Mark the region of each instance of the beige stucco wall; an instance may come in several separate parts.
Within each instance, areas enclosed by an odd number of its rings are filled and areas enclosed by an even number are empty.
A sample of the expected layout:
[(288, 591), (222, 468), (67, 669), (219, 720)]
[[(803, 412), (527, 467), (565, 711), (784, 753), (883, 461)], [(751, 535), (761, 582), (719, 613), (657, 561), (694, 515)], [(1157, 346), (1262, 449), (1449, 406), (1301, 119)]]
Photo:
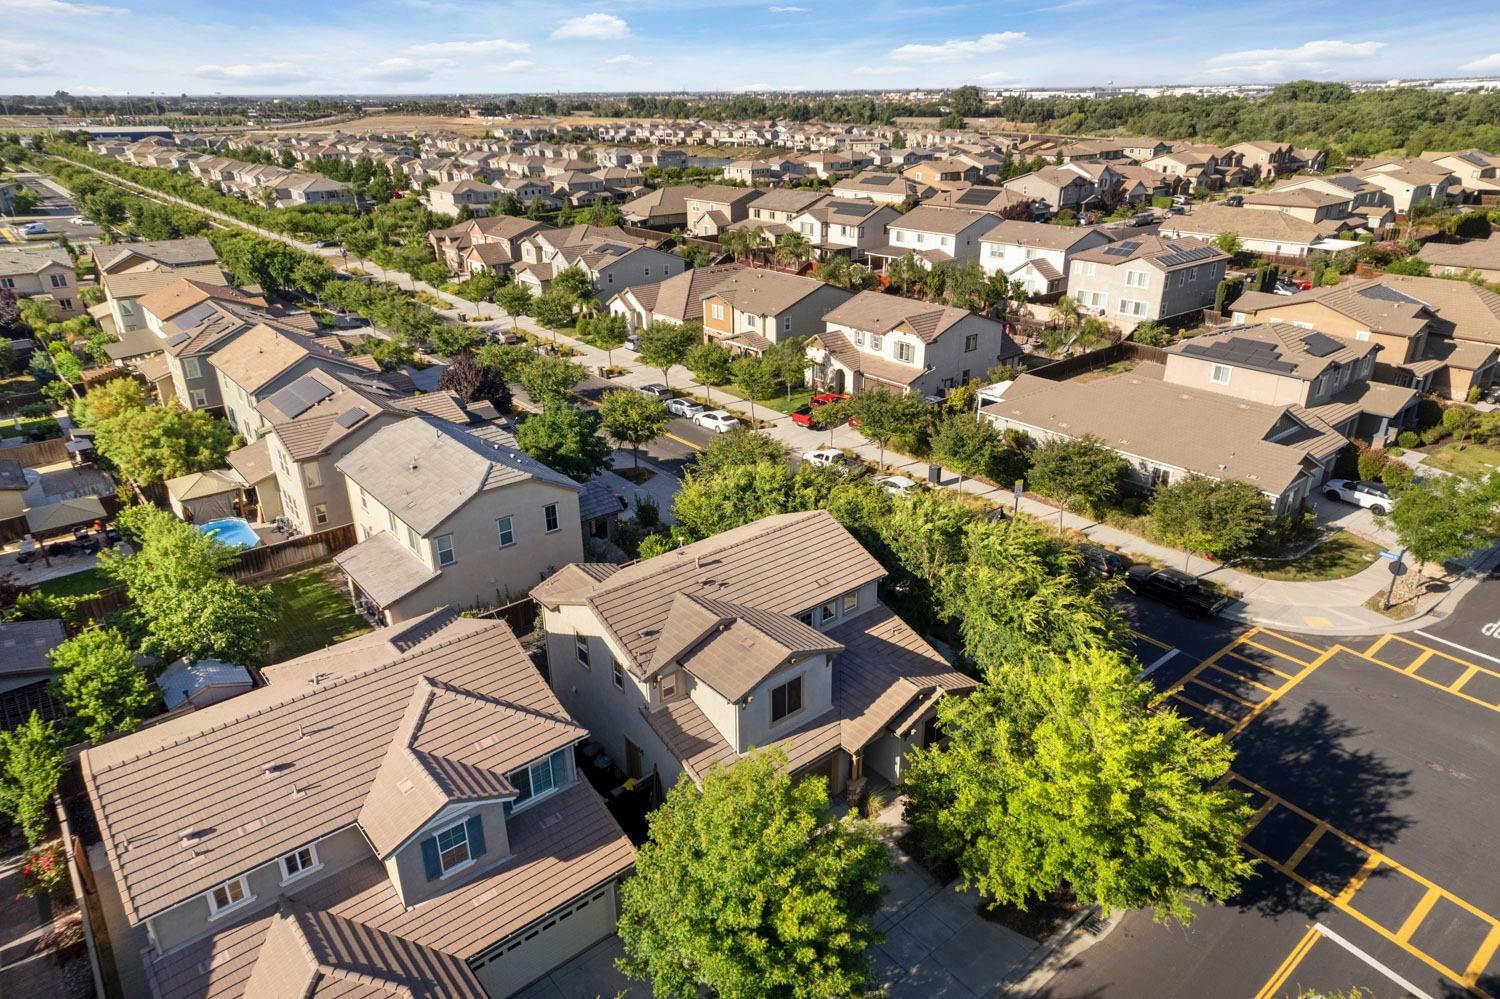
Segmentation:
[[(490, 802), (468, 808), (444, 810), (439, 818), (430, 821), (385, 861), (387, 872), (405, 904), (409, 907), (442, 894), (454, 887), (468, 882), (477, 874), (506, 858), (510, 852), (503, 803)], [(485, 853), (474, 864), (454, 870), (450, 875), (428, 882), (420, 842), (440, 831), (475, 815), (479, 816), (484, 833)]]

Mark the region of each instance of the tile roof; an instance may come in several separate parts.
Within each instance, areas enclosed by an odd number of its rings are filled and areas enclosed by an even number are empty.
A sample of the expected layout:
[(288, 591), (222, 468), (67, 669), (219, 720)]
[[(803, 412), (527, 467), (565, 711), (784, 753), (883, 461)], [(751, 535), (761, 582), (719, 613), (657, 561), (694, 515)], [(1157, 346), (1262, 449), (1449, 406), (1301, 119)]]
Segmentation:
[(1274, 313), (1277, 308), (1290, 308), (1309, 303), (1319, 304), (1365, 325), (1374, 332), (1407, 337), (1417, 336), (1427, 329), (1431, 315), (1425, 304), (1417, 298), (1386, 282), (1373, 279), (1357, 279), (1330, 286), (1310, 289), (1260, 308), (1256, 313)]
[(180, 268), (187, 265), (215, 263), (219, 258), (209, 239), (198, 237), (184, 239), (134, 242), (95, 247), (92, 252), (102, 271), (108, 273), (123, 265), (129, 265), (149, 261)]
[(978, 316), (968, 310), (921, 302), (900, 296), (867, 291), (857, 294), (825, 315), (825, 322), (873, 333), (884, 334), (902, 327), (930, 344), (949, 328), (970, 317), (976, 318), (979, 322), (999, 326), (995, 321)]
[(275, 471), (269, 452), (269, 436), (261, 436), (255, 443), (247, 445), (230, 452), (226, 456), (226, 460), (230, 467), (241, 476), (247, 486), (252, 486), (273, 476)]
[(1036, 247), (1055, 250), (1068, 250), (1087, 239), (1097, 239), (1102, 235), (1097, 229), (1053, 225), (1040, 223), (1010, 220), (1003, 220), (981, 237), (981, 243), (996, 243), (1026, 247)]
[[(831, 286), (815, 278), (795, 275), (773, 270), (757, 268), (742, 268), (713, 286), (703, 297), (719, 297), (739, 311), (754, 316), (776, 316), (811, 295)], [(839, 298), (847, 298), (849, 293), (833, 288)]]
[(746, 269), (736, 264), (729, 264), (690, 269), (661, 281), (631, 286), (619, 295), (630, 294), (644, 309), (677, 322), (699, 321), (702, 317), (702, 299), (707, 293)]
[(340, 460), (335, 467), (423, 536), (478, 494), (532, 479), (581, 493), (581, 485), (520, 452), (513, 437), (495, 427), (464, 429), (423, 414), (381, 428)]
[(316, 343), (310, 338), (285, 331), (264, 323), (258, 323), (221, 347), (210, 356), (210, 363), (221, 374), (248, 392), (256, 393), (302, 360), (310, 359), (349, 371), (365, 371), (363, 366), (347, 356)]
[(334, 556), (334, 561), (366, 595), (380, 607), (387, 607), (438, 577), (441, 573), (409, 549), (391, 532), (382, 530)]
[[(506, 626), (437, 614), (363, 636), (352, 651), (337, 646), (266, 671), (269, 685), (84, 751), (80, 762), (125, 913), (135, 923), (315, 839), (356, 823), (418, 682), (424, 678), (552, 717), (567, 716)], [(371, 887), (378, 896), (395, 895), (378, 862), (380, 884)], [(407, 635), (416, 635), (408, 651), (391, 647)]]
[(976, 225), (984, 227), (992, 226), (998, 221), (998, 217), (987, 212), (922, 204), (898, 218), (891, 221), (887, 227), (890, 231), (897, 229), (954, 235), (962, 232)]
[(1090, 248), (1075, 255), (1075, 260), (1103, 263), (1112, 267), (1131, 262), (1147, 263), (1162, 271), (1167, 272), (1230, 260), (1229, 255), (1204, 241), (1193, 238), (1168, 239), (1155, 235), (1134, 235), (1109, 244)]
[(51, 266), (62, 266), (71, 270), (73, 266), (72, 260), (62, 248), (49, 247), (32, 250), (0, 250), (0, 275), (36, 274)]
[(1170, 354), (1220, 362), (1232, 366), (1297, 378), (1305, 381), (1312, 380), (1331, 366), (1351, 364), (1378, 350), (1378, 345), (1372, 342), (1352, 342), (1287, 323), (1273, 321), (1217, 328), (1208, 333), (1171, 345), (1165, 351)]
[(218, 299), (250, 306), (267, 307), (267, 302), (263, 296), (253, 295), (234, 287), (187, 278), (182, 278), (163, 286), (141, 297), (138, 306), (164, 322), (199, 304), (212, 299)]
[(1427, 242), (1420, 247), (1417, 256), (1430, 264), (1465, 269), (1488, 270), (1500, 270), (1500, 233), (1493, 233), (1485, 239), (1472, 239), (1454, 243)]
[(1244, 238), (1277, 241), (1295, 245), (1309, 246), (1326, 239), (1336, 237), (1348, 227), (1348, 222), (1340, 220), (1328, 220), (1312, 223), (1281, 212), (1252, 210), (1209, 204), (1195, 206), (1189, 214), (1172, 217), (1161, 225), (1161, 233), (1211, 237), (1226, 232), (1233, 232)]

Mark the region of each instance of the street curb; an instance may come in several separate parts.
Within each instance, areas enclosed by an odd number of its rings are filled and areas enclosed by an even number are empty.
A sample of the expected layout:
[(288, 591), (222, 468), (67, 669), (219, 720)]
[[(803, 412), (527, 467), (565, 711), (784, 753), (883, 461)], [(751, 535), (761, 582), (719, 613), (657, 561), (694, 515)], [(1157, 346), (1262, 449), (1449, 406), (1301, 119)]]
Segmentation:
[(1054, 977), (1073, 958), (1098, 942), (1113, 930), (1123, 916), (1122, 911), (1105, 919), (1097, 933), (1089, 934), (1081, 930), (1084, 924), (1100, 914), (1099, 906), (1089, 906), (1074, 915), (1035, 950), (1018, 969), (1016, 975), (1003, 987), (1005, 995), (1024, 997), (1034, 995)]

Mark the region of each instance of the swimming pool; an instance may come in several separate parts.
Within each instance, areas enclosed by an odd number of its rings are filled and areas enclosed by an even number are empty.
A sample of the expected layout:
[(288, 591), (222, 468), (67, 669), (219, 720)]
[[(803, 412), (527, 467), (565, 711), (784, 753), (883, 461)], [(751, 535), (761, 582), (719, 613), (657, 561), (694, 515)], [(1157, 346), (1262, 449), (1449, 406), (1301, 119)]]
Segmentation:
[(246, 520), (239, 518), (222, 518), (196, 525), (196, 529), (215, 538), (224, 544), (243, 549), (254, 548), (262, 541)]

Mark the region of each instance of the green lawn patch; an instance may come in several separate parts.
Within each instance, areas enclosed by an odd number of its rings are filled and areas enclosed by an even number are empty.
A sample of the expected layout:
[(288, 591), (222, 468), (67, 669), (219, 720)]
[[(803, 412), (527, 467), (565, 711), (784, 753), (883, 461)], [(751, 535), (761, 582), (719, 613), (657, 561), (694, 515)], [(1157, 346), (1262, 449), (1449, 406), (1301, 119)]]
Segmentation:
[(329, 562), (297, 570), (268, 583), (281, 605), (281, 611), (272, 637), (270, 662), (280, 662), (314, 651), (372, 630), (370, 625), (356, 613), (345, 592), (338, 584), (335, 571)]
[(1263, 578), (1280, 581), (1318, 581), (1344, 578), (1357, 574), (1370, 566), (1378, 557), (1380, 546), (1341, 529), (1297, 559), (1289, 560), (1251, 559), (1235, 566)]
[(92, 596), (103, 590), (117, 585), (98, 566), (72, 574), (56, 577), (33, 584), (35, 590), (48, 596), (63, 597)]
[(1500, 467), (1500, 448), (1481, 445), (1449, 443), (1425, 458), (1424, 464), (1448, 472), (1470, 478), (1484, 477)]
[(809, 387), (793, 391), (789, 401), (784, 390), (778, 392), (772, 397), (762, 400), (756, 400), (757, 406), (761, 406), (778, 411), (784, 414), (788, 414), (810, 403), (811, 397), (815, 394), (815, 390)]

